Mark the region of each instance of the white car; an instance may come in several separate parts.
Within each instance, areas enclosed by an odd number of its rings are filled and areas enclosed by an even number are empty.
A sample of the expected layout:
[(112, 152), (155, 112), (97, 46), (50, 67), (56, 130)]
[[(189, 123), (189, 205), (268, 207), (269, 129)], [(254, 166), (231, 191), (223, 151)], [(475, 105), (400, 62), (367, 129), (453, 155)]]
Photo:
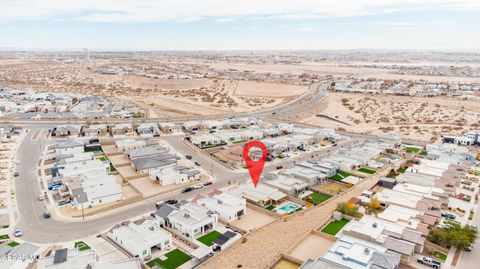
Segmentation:
[(198, 189), (203, 188), (203, 184), (197, 184), (193, 186), (194, 189)]
[(39, 194), (37, 197), (38, 200), (41, 201), (45, 200), (45, 196), (43, 194)]
[(20, 164), (20, 160), (16, 160), (15, 164), (16, 162), (16, 164)]
[(20, 237), (24, 234), (23, 233), (20, 228), (16, 228), (14, 231), (14, 236), (16, 237)]

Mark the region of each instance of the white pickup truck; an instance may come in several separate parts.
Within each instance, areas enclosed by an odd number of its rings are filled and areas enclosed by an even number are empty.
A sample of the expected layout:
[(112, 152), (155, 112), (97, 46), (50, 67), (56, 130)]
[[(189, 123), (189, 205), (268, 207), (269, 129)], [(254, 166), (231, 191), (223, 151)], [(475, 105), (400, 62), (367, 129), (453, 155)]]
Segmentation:
[(436, 269), (441, 267), (441, 263), (428, 257), (422, 256), (421, 256), (417, 258), (417, 262), (419, 262), (421, 264), (427, 265), (431, 267), (436, 268)]

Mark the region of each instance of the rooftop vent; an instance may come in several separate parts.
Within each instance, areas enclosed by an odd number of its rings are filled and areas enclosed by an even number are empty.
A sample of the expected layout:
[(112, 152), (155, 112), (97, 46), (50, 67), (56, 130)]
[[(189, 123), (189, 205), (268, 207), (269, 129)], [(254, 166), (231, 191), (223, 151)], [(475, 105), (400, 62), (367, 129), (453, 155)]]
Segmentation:
[(365, 248), (364, 250), (364, 254), (367, 255), (371, 254), (370, 253), (370, 249), (369, 248)]
[(372, 222), (372, 227), (375, 228), (377, 228), (378, 225), (375, 221), (373, 224)]

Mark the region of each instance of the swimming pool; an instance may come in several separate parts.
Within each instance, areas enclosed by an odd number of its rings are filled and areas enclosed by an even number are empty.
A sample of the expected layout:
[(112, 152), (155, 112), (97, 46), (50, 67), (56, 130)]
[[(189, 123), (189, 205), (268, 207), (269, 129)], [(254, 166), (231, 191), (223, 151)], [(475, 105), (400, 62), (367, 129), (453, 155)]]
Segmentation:
[(278, 208), (277, 208), (276, 212), (281, 214), (285, 213), (289, 214), (302, 207), (301, 205), (290, 202), (289, 202), (285, 204)]

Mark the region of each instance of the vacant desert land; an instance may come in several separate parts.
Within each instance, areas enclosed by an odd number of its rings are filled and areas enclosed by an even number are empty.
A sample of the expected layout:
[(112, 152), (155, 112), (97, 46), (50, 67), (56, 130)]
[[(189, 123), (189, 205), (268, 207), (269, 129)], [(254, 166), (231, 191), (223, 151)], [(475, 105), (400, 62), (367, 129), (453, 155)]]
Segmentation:
[(236, 89), (234, 94), (238, 96), (263, 97), (288, 97), (297, 96), (303, 94), (309, 87), (305, 85), (294, 85), (274, 83), (265, 83), (249, 81), (238, 81), (238, 85)]
[(329, 93), (323, 105), (314, 112), (343, 121), (348, 124), (339, 123), (325, 118), (318, 117), (314, 114), (305, 116), (301, 122), (313, 125), (333, 128), (360, 133), (376, 134), (382, 132), (398, 132), (403, 138), (427, 141), (431, 141), (439, 138), (441, 134), (461, 134), (468, 130), (478, 130), (480, 126), (478, 120), (480, 116), (480, 108), (477, 101), (453, 99), (444, 97), (428, 98), (359, 94)]

